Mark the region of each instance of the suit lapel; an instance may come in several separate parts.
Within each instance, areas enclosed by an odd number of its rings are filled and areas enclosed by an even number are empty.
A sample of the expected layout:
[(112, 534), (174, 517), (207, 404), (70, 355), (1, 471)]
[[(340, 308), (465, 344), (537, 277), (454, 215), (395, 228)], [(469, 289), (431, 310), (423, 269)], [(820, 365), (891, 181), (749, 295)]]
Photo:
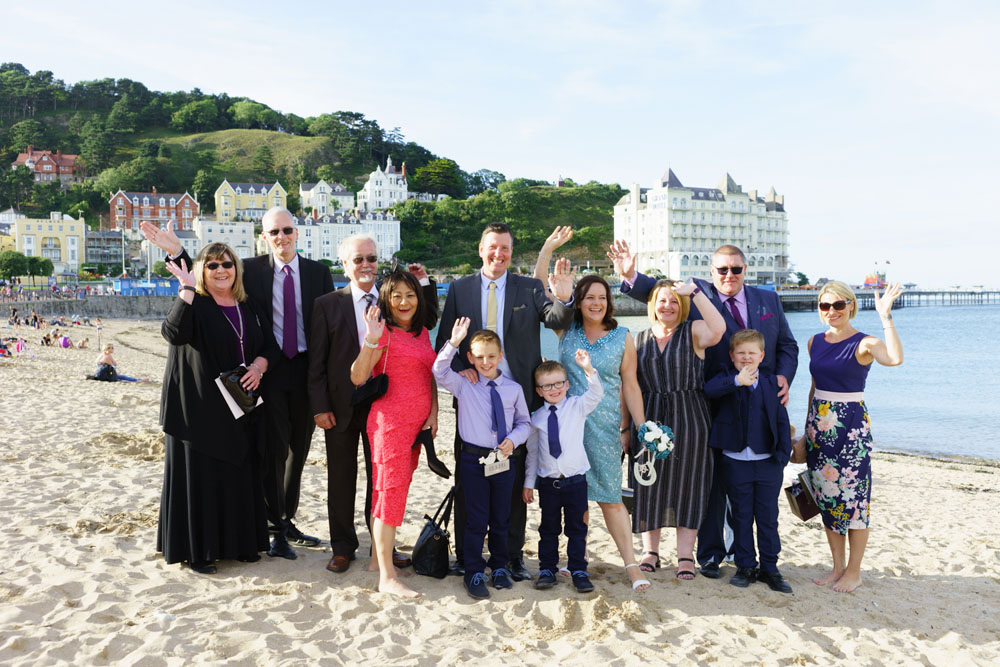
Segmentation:
[(486, 326), (482, 319), (482, 273), (477, 273), (470, 277), (468, 284), (469, 293), (467, 296), (471, 301), (472, 307), (471, 311), (473, 314), (471, 318), (472, 322), (475, 326), (469, 329), (474, 332), (482, 329)]
[(303, 312), (303, 325), (308, 337), (309, 324), (311, 315), (313, 296), (312, 298), (313, 286), (311, 272), (306, 264), (305, 259), (300, 254), (299, 258), (300, 284), (301, 299)]
[(512, 310), (516, 301), (517, 292), (519, 288), (519, 282), (515, 279), (516, 277), (508, 271), (506, 281), (503, 318), (502, 319), (502, 335), (505, 341), (507, 338), (507, 333), (510, 323), (512, 315)]
[(748, 323), (748, 327), (760, 331), (760, 300), (754, 289), (744, 286), (744, 292), (746, 296)]
[(724, 304), (714, 285), (713, 285), (709, 291), (711, 301), (723, 316), (728, 332), (732, 333), (739, 330), (739, 326), (732, 315), (727, 305)]
[(355, 313), (353, 295), (351, 289), (350, 283), (340, 290), (343, 305), (341, 311), (344, 318), (344, 325), (348, 330), (350, 339), (354, 342), (354, 351), (360, 349), (360, 341), (358, 337), (357, 323)]

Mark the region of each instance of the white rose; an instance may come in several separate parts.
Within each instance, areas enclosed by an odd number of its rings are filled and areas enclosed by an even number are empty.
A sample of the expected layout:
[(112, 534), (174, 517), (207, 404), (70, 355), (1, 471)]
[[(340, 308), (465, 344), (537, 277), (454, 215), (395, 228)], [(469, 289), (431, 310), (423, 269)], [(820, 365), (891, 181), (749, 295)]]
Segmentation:
[(666, 451), (667, 447), (665, 443), (661, 441), (657, 446), (657, 450), (660, 452)]
[(657, 428), (657, 424), (652, 421), (648, 421), (643, 424), (648, 428), (646, 429), (655, 429)]
[(647, 442), (651, 442), (656, 441), (657, 437), (652, 431), (648, 431), (644, 436), (644, 440)]

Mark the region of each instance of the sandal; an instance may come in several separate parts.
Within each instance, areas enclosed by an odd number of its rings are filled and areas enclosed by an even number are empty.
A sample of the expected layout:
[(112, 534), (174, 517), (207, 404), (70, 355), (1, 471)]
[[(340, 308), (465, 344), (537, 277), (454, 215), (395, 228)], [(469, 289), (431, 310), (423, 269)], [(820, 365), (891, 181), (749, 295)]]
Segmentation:
[(691, 558), (682, 558), (678, 557), (678, 568), (676, 574), (676, 578), (686, 581), (693, 580), (696, 576), (696, 572), (692, 564), (692, 571), (680, 571), (680, 564), (683, 562), (689, 562), (693, 564), (696, 562)]
[[(639, 591), (640, 589), (644, 590), (650, 586), (651, 586), (651, 582), (646, 579), (638, 579), (632, 582), (632, 587), (633, 591)], [(639, 565), (636, 563), (631, 563), (624, 566), (626, 570), (631, 567), (639, 568)]]
[(655, 563), (639, 563), (639, 569), (644, 572), (652, 573), (656, 570), (660, 569), (660, 558), (658, 552), (648, 551), (643, 554), (642, 558), (644, 559), (649, 556), (655, 557)]

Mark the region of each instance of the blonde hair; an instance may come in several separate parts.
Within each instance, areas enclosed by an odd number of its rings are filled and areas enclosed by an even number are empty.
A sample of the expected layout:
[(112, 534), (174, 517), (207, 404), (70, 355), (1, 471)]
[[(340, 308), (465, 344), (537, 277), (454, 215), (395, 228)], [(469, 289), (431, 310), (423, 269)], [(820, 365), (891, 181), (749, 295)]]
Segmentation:
[(103, 348), (103, 351), (105, 354), (112, 350), (114, 346), (113, 343), (106, 343)]
[(481, 342), (487, 344), (491, 344), (496, 345), (498, 349), (502, 352), (502, 344), (500, 336), (495, 331), (484, 329), (473, 333), (469, 340), (470, 350), (473, 344)]
[(243, 269), (241, 260), (227, 243), (215, 242), (207, 245), (199, 252), (194, 262), (193, 272), (196, 279), (196, 292), (203, 296), (208, 296), (204, 278), (204, 267), (207, 262), (213, 260), (222, 261), (231, 260), (234, 264), (235, 274), (233, 284), (231, 289), (233, 298), (238, 302), (246, 302), (247, 296), (243, 284)]
[(765, 352), (765, 339), (762, 333), (753, 329), (743, 329), (733, 333), (729, 340), (729, 349), (731, 353), (740, 345), (746, 343), (752, 343), (756, 344), (761, 352)]
[(851, 305), (851, 310), (849, 314), (849, 319), (853, 319), (856, 315), (858, 311), (858, 304), (856, 296), (850, 286), (843, 282), (839, 281), (829, 281), (821, 288), (817, 298), (817, 304), (824, 295), (829, 293), (849, 302)]
[(662, 289), (669, 289), (677, 300), (679, 309), (677, 325), (687, 320), (690, 312), (690, 297), (677, 294), (674, 287), (681, 282), (668, 279), (662, 279), (655, 284), (647, 299), (647, 312), (649, 319), (653, 322), (657, 321), (655, 305), (658, 296), (658, 292)]

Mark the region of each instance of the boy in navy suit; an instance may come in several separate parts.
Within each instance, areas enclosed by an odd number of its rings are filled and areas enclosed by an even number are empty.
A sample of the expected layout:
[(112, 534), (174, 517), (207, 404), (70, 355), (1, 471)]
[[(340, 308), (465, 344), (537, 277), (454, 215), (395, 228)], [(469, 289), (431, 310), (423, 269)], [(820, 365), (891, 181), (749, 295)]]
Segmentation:
[[(758, 580), (767, 583), (772, 590), (792, 594), (791, 586), (784, 580), (777, 567), (780, 542), (778, 531), (778, 501), (783, 478), (783, 470), (790, 457), (790, 426), (787, 412), (778, 398), (778, 385), (775, 375), (759, 369), (764, 356), (765, 341), (761, 333), (752, 329), (744, 329), (732, 334), (729, 342), (730, 356), (734, 366), (725, 369), (705, 383), (705, 395), (717, 400), (718, 409), (709, 440), (709, 446), (723, 450), (719, 459), (722, 479), (733, 510), (734, 551), (737, 573), (729, 580), (733, 586), (746, 587)], [(754, 523), (756, 523), (760, 565), (758, 570), (753, 538)]]

